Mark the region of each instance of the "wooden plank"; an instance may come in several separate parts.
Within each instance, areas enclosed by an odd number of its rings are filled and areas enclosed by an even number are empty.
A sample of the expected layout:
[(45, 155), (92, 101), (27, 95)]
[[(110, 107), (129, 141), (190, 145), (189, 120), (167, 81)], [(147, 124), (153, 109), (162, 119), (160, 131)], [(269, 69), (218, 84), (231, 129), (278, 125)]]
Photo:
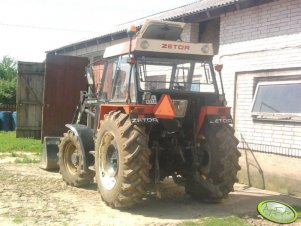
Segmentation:
[(21, 102), (22, 104), (31, 105), (41, 105), (43, 104), (31, 101), (22, 100)]
[(38, 126), (28, 126), (24, 127), (18, 127), (19, 130), (39, 130), (42, 128), (40, 126), (36, 127)]
[(14, 104), (4, 104), (0, 103), (0, 111), (16, 111), (16, 105)]
[(19, 130), (17, 131), (16, 132), (16, 136), (17, 138), (22, 137), (31, 138), (40, 139), (41, 134), (41, 130)]
[[(26, 88), (28, 94), (33, 96), (32, 97), (27, 99), (31, 100), (33, 100), (32, 99), (39, 104), (42, 105), (42, 101), (40, 97), (38, 92), (39, 90), (36, 85), (37, 85), (36, 79), (33, 80), (28, 78), (31, 78), (27, 75), (20, 75), (19, 77), (23, 80), (23, 84), (25, 85), (27, 89)], [(23, 101), (22, 101), (23, 103), (25, 102)]]
[(43, 93), (44, 76), (44, 72), (45, 64), (43, 63), (22, 62), (18, 62), (18, 68), (17, 91), (17, 96), (16, 100), (17, 104), (17, 137), (31, 137), (40, 138), (40, 134), (42, 117)]

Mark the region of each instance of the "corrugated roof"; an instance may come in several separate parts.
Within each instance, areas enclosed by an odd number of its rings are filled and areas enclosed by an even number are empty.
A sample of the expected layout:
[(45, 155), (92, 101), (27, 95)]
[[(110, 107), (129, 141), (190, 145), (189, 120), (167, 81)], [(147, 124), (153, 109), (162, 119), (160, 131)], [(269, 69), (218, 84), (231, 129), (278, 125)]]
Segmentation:
[(205, 11), (211, 10), (215, 8), (220, 8), (241, 1), (246, 1), (244, 0), (199, 0), (199, 1), (186, 5), (177, 8), (162, 12), (132, 21), (113, 27), (111, 31), (106, 31), (100, 34), (96, 37), (79, 42), (75, 43), (56, 49), (47, 52), (53, 52), (61, 50), (68, 47), (86, 43), (95, 40), (100, 39), (104, 37), (109, 36), (120, 33), (125, 32), (127, 28), (131, 25), (141, 26), (146, 19), (170, 20), (175, 20), (179, 18), (184, 17)]
[(166, 11), (156, 14), (152, 15), (132, 21), (126, 23), (115, 27), (115, 32), (119, 32), (127, 29), (129, 25), (133, 24), (137, 26), (138, 26), (142, 25), (145, 20), (148, 19), (169, 20), (173, 20), (190, 15), (196, 14), (197, 13), (215, 8), (219, 8), (237, 2), (239, 2), (239, 0), (202, 0), (180, 7)]

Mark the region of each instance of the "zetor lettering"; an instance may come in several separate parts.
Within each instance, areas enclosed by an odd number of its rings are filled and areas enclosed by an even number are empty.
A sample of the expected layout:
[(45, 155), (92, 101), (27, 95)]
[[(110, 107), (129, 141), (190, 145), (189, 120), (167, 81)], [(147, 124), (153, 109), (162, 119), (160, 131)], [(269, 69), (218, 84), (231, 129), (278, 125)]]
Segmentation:
[(186, 50), (190, 50), (190, 46), (186, 45), (182, 45), (170, 44), (163, 44), (162, 43), (161, 48), (173, 49)]
[(136, 123), (159, 123), (158, 119), (156, 118), (133, 118), (132, 117), (131, 122), (135, 124)]

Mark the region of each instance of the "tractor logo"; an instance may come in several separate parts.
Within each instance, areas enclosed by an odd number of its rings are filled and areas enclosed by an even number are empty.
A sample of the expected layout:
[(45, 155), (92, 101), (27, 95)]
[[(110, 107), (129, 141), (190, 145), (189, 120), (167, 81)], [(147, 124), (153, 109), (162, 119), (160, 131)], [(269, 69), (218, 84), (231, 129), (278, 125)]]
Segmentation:
[(215, 119), (215, 121), (211, 123), (221, 123), (228, 124), (233, 123), (233, 120), (231, 119), (224, 119), (218, 118), (220, 119)]
[(190, 46), (188, 45), (177, 44), (173, 44), (163, 43), (161, 46), (161, 48), (166, 49), (170, 49), (185, 50), (190, 50)]
[(271, 200), (267, 200), (258, 204), (257, 209), (260, 214), (265, 218), (273, 222), (277, 223), (286, 224), (294, 222), (297, 218), (297, 214), (295, 210), (289, 205), (282, 202)]
[(159, 123), (158, 119), (156, 118), (131, 118), (132, 125), (133, 124), (148, 124)]

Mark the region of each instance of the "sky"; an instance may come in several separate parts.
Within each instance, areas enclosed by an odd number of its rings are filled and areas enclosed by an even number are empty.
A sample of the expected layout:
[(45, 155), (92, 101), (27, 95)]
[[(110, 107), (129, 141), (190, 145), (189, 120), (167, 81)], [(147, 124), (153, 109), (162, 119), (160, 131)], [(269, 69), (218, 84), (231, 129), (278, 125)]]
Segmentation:
[(19, 61), (42, 62), (46, 56), (45, 52), (54, 49), (76, 42), (95, 37), (117, 25), (121, 24), (150, 15), (191, 3), (197, 0), (150, 0), (146, 1), (140, 0), (110, 0), (106, 1), (102, 0), (0, 0), (0, 60), (7, 55)]

